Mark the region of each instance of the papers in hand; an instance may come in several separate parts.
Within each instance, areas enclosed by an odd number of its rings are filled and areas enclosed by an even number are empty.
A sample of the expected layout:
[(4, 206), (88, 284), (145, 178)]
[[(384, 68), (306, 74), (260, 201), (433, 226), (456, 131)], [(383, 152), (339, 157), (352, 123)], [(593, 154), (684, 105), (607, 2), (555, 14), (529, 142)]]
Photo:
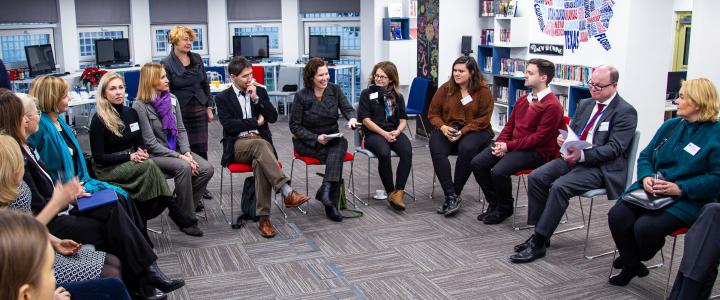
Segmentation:
[(592, 147), (592, 144), (586, 141), (580, 139), (572, 129), (568, 127), (567, 131), (559, 129), (560, 134), (566, 139), (560, 149), (560, 152), (565, 155), (569, 155), (568, 149), (572, 148), (577, 149), (587, 149)]
[(331, 134), (327, 134), (326, 136), (331, 139), (336, 138), (342, 137), (343, 135), (343, 134), (339, 132), (337, 133)]

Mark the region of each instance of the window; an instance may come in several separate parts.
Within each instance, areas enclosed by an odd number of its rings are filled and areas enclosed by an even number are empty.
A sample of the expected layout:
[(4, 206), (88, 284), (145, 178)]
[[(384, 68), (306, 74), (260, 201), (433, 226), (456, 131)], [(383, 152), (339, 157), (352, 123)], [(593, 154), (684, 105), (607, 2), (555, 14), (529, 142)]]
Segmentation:
[[(152, 53), (153, 57), (165, 57), (171, 52), (172, 46), (168, 39), (168, 32), (176, 25), (160, 25), (151, 27), (152, 35), (151, 33), (152, 45)], [(208, 30), (206, 25), (194, 25), (182, 25), (192, 28), (198, 38), (193, 43), (192, 51), (193, 51), (203, 56), (208, 55), (206, 31)]]
[(128, 38), (128, 26), (117, 26), (115, 27), (82, 27), (78, 28), (78, 32), (80, 53), (80, 61), (95, 61), (95, 48), (94, 41), (98, 39), (109, 39)]
[[(8, 68), (27, 67), (24, 47), (32, 45), (49, 44), (53, 45), (53, 50), (54, 48), (53, 28), (33, 28), (31, 29), (16, 29), (0, 30), (0, 57)], [(57, 53), (54, 49), (53, 54)], [(55, 60), (57, 63), (57, 56)]]
[(230, 23), (230, 32), (231, 36), (229, 39), (229, 52), (232, 53), (232, 36), (268, 35), (269, 39), (270, 55), (282, 55), (281, 30), (281, 23)]
[(343, 13), (307, 13), (303, 14), (303, 18), (308, 19), (333, 19), (354, 18), (358, 18), (359, 20), (360, 14), (357, 12), (345, 12)]

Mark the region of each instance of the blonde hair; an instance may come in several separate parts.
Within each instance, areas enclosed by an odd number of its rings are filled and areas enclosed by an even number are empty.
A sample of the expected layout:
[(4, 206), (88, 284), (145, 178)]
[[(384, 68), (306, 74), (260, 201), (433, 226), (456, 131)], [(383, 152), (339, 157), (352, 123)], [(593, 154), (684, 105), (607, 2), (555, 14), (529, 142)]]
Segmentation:
[(0, 274), (4, 274), (0, 278), (0, 299), (18, 299), (18, 293), (23, 285), (28, 284), (33, 287), (39, 286), (42, 273), (42, 268), (47, 258), (46, 255), (47, 247), (49, 247), (47, 230), (45, 226), (33, 218), (32, 215), (7, 209), (0, 209)]
[(30, 95), (36, 97), (38, 101), (38, 107), (43, 113), (56, 112), (58, 104), (63, 97), (65, 97), (68, 92), (68, 83), (63, 79), (51, 76), (41, 76), (36, 78), (31, 82)]
[(20, 93), (18, 92), (14, 94), (21, 100), (23, 107), (23, 113), (26, 115), (30, 114), (30, 113), (33, 109), (37, 110), (37, 98), (36, 98), (25, 93)]
[[(4, 145), (0, 149), (0, 160), (3, 164), (0, 164), (0, 208), (8, 205), (16, 200), (19, 193), (17, 178), (17, 175), (24, 170), (24, 162), (23, 157), (20, 151), (20, 147), (17, 141), (12, 137), (4, 133), (0, 133), (0, 145)], [(5, 275), (9, 273), (1, 273)]]
[(701, 114), (699, 120), (702, 121), (716, 122), (718, 119), (718, 115), (720, 112), (720, 100), (716, 89), (712, 82), (706, 78), (699, 78), (695, 79), (691, 79), (683, 82), (680, 91), (684, 98), (684, 100), (688, 100), (695, 104), (699, 109)]
[(195, 33), (191, 28), (183, 26), (174, 26), (168, 33), (168, 37), (170, 42), (174, 45), (175, 45), (184, 38), (189, 37), (191, 41), (193, 41), (197, 39), (197, 35)]
[(136, 99), (145, 103), (151, 102), (156, 96), (156, 86), (160, 80), (164, 71), (163, 65), (156, 63), (147, 63), (143, 65), (140, 71), (139, 85), (137, 94)]
[(370, 75), (369, 82), (374, 83), (375, 81), (375, 76), (378, 69), (382, 70), (387, 76), (390, 81), (389, 85), (395, 91), (396, 95), (400, 95), (400, 88), (399, 77), (396, 65), (389, 61), (384, 61), (378, 63), (374, 66)]
[(96, 109), (98, 117), (102, 120), (106, 128), (110, 130), (114, 134), (119, 137), (122, 137), (122, 131), (124, 130), (125, 126), (117, 111), (106, 97), (105, 95), (105, 91), (110, 82), (116, 79), (120, 79), (124, 85), (124, 80), (122, 76), (116, 72), (112, 71), (109, 71), (101, 78), (98, 85), (98, 89), (96, 93)]

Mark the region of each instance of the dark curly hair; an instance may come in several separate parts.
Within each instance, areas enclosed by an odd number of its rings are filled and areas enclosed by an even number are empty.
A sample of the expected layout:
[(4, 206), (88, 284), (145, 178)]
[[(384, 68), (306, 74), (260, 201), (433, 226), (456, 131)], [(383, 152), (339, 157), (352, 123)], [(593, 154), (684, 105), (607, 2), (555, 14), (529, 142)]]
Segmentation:
[(313, 80), (319, 68), (327, 65), (324, 60), (318, 57), (313, 57), (308, 61), (303, 70), (303, 80), (305, 88), (312, 89), (313, 87)]

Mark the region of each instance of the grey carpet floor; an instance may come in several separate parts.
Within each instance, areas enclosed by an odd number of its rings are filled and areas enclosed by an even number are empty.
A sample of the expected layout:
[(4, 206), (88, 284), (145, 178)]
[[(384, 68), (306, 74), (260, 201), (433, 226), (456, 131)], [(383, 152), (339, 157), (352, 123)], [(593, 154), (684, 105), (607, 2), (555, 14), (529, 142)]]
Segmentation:
[[(613, 299), (662, 299), (668, 267), (651, 270), (650, 276), (635, 279), (626, 287), (611, 287), (607, 282), (611, 255), (587, 261), (583, 256), (585, 229), (554, 235), (546, 257), (530, 264), (516, 265), (509, 262), (513, 246), (530, 236), (531, 230), (513, 230), (510, 218), (501, 224), (489, 226), (475, 220), (483, 207), (475, 180), (471, 177), (463, 193), (464, 205), (458, 214), (449, 218), (436, 214), (435, 210), (441, 203), (441, 190), (437, 184), (434, 198), (430, 198), (433, 185), (433, 170), (425, 140), (416, 139), (413, 160), (416, 202), (406, 198), (408, 210), (396, 213), (383, 201), (367, 199), (368, 171), (366, 157), (358, 156), (354, 168), (356, 193), (370, 205), (356, 203), (365, 216), (336, 223), (325, 219), (322, 204), (311, 199), (308, 215), (294, 209), (286, 209), (287, 218), (273, 205), (272, 221), (278, 233), (273, 239), (261, 238), (255, 223), (240, 229), (230, 229), (220, 209), (229, 214), (230, 187), (235, 195), (235, 213), (239, 212), (239, 199), (245, 174), (235, 176), (232, 188), (225, 171), (224, 202), (220, 205), (220, 186), (221, 127), (216, 120), (211, 124), (209, 161), (217, 167), (209, 187), (216, 199), (206, 201), (207, 220), (201, 220), (200, 226), (206, 234), (200, 239), (184, 235), (164, 216), (150, 221), (149, 227), (165, 230), (162, 234), (152, 234), (161, 269), (171, 277), (186, 279), (187, 286), (170, 294), (169, 299)], [(590, 253), (613, 250), (614, 245), (607, 226), (607, 212), (613, 203), (602, 197), (595, 200), (590, 232)], [(290, 174), (292, 147), (286, 116), (271, 126), (275, 144), (286, 174)], [(574, 198), (568, 210), (568, 222), (560, 225), (560, 229), (582, 224), (580, 202), (587, 220), (590, 200)], [(296, 189), (305, 191), (305, 174), (303, 165), (296, 162), (293, 182)], [(314, 174), (323, 168), (310, 167), (309, 188), (312, 196), (322, 180)], [(371, 161), (370, 190), (382, 188), (376, 169), (377, 161)], [(674, 273), (682, 254), (682, 238), (678, 238)], [(665, 261), (669, 261), (672, 239), (668, 238), (664, 249)], [(516, 212), (519, 222), (524, 222), (528, 210), (520, 207)], [(521, 183), (519, 204), (527, 203), (526, 193)], [(350, 176), (350, 162), (344, 167), (345, 179)], [(352, 131), (343, 130), (351, 145)], [(406, 189), (412, 193), (410, 180)], [(651, 263), (660, 262), (659, 255)]]

